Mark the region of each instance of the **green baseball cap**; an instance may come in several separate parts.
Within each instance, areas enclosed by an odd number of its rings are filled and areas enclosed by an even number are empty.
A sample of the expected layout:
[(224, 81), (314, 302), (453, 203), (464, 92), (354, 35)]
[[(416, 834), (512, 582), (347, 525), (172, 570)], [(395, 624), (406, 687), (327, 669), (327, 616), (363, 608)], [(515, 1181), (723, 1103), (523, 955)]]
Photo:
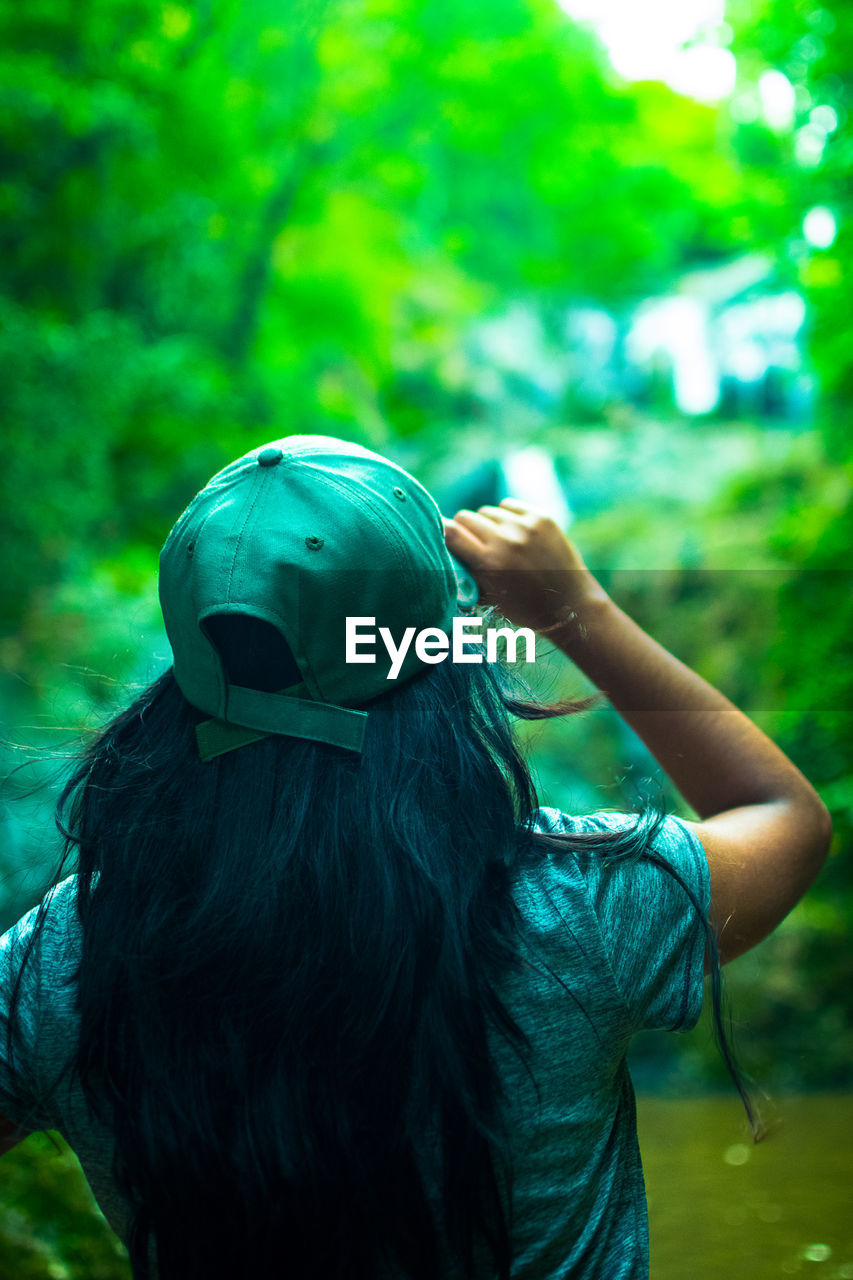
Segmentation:
[[(447, 551), (439, 508), (423, 486), (398, 465), (363, 447), (331, 437), (297, 434), (254, 449), (216, 474), (194, 498), (170, 532), (160, 556), (159, 593), (167, 633), (173, 650), (175, 680), (189, 703), (212, 717), (196, 726), (200, 754), (205, 760), (272, 733), (296, 736), (361, 751), (368, 713), (360, 708), (389, 689), (390, 657), (377, 644), (374, 662), (346, 661), (347, 618), (373, 619), (398, 639), (408, 627), (450, 630), (455, 612), (476, 602), (476, 584)], [(283, 689), (272, 693), (231, 683), (213, 637), (212, 618), (241, 614), (272, 625), (288, 645), (299, 678)], [(425, 669), (411, 644), (395, 679), (399, 685)]]

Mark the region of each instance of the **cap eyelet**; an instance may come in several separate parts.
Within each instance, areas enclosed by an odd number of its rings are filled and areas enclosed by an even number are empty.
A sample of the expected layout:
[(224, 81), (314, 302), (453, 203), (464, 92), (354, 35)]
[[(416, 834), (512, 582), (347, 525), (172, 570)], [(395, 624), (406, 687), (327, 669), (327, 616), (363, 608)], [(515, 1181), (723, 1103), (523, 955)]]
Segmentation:
[(283, 450), (276, 446), (268, 446), (260, 451), (257, 457), (257, 463), (260, 467), (265, 468), (271, 467), (277, 465), (281, 460), (283, 456)]
[(195, 546), (195, 540), (191, 540), (187, 545), (186, 550), (186, 554), (187, 558), (191, 558), (194, 556)]
[(305, 544), (308, 549), (313, 550), (319, 550), (324, 544), (324, 539), (319, 536), (310, 535), (305, 537)]
[(405, 501), (407, 496), (404, 490), (398, 486), (393, 487), (393, 493), (396, 498), (401, 501)]

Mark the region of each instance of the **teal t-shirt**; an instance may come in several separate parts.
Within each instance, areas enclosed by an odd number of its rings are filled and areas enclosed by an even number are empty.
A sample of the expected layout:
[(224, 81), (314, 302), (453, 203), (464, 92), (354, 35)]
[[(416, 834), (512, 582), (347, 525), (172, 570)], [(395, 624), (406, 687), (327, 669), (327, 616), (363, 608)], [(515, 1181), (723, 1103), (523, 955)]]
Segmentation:
[[(491, 1047), (505, 1085), (512, 1163), (513, 1280), (637, 1280), (648, 1275), (648, 1225), (633, 1092), (625, 1058), (632, 1035), (643, 1028), (689, 1029), (701, 1011), (705, 934), (693, 903), (676, 878), (649, 860), (608, 860), (605, 852), (553, 854), (518, 875), (515, 896), (522, 922), (522, 963), (508, 978), (502, 993), (509, 1009), (530, 1040), (529, 1072), (498, 1036)], [(80, 927), (75, 908), (75, 876), (51, 890), (42, 944), (25, 972), (20, 1015), (26, 1035), (14, 1081), (5, 1059), (5, 1032), (10, 990), (36, 910), (29, 913), (0, 940), (0, 1113), (16, 1123), (59, 1130), (75, 1151), (103, 1213), (119, 1236), (127, 1229), (126, 1209), (110, 1175), (113, 1145), (111, 1132), (91, 1120), (79, 1086), (66, 1074), (46, 1105), (37, 1102), (53, 1085), (75, 1044), (74, 974), (80, 953)], [(668, 817), (654, 840), (653, 850), (677, 872), (706, 913), (709, 905), (708, 868), (700, 842), (680, 820)], [(542, 831), (576, 831), (618, 827), (633, 820), (628, 814), (602, 813), (576, 819), (552, 809), (540, 809), (536, 823)]]

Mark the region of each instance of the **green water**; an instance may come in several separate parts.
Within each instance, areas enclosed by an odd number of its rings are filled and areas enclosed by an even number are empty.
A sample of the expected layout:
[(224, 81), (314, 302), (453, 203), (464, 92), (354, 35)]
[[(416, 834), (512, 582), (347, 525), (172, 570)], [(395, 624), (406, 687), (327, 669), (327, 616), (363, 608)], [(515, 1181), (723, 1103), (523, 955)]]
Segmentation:
[(774, 1280), (789, 1275), (813, 1276), (817, 1280), (853, 1280), (853, 1097), (819, 1095), (776, 1100), (768, 1113), (772, 1134), (757, 1146), (753, 1144), (737, 1102), (728, 1097), (674, 1102), (644, 1098), (638, 1102), (638, 1121), (649, 1202), (652, 1280)]
[[(853, 1095), (799, 1097), (775, 1101), (773, 1134), (758, 1146), (753, 1145), (737, 1102), (730, 1097), (675, 1102), (641, 1097), (638, 1105), (640, 1137), (648, 1191), (651, 1232), (652, 1280), (769, 1280), (794, 1274), (821, 1280), (853, 1280)], [(71, 1153), (55, 1151), (43, 1135), (35, 1135), (0, 1161), (0, 1280), (128, 1280), (129, 1273), (116, 1241), (95, 1209)]]

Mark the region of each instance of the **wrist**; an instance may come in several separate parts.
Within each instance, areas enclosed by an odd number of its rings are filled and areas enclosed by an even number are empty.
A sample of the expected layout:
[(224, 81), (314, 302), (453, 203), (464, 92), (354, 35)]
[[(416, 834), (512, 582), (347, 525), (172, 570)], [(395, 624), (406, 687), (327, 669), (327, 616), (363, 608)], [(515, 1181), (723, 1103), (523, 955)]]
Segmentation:
[(558, 617), (545, 633), (550, 642), (571, 657), (583, 650), (603, 628), (607, 627), (621, 611), (598, 581), (590, 574), (582, 589), (573, 593)]

